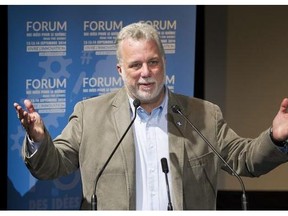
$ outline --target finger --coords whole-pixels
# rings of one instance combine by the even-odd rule
[[[18,103],[14,103],[14,107],[16,110],[17,116],[20,121],[23,117],[23,114],[24,110],[22,108]]]
[[[22,108],[19,104],[15,102],[14,105],[13,103],[15,110],[16,108],[17,117],[19,120],[24,129],[28,132],[28,128],[29,118],[28,113],[22,109]]]
[[[17,103],[15,103],[13,104],[16,111],[17,113],[23,108]]]
[[[16,108],[20,105],[17,103],[15,101],[13,105],[16,110],[18,109]]]
[[[26,108],[29,113],[35,112],[34,106],[33,105],[31,101],[27,99],[25,99],[24,102]]]
[[[280,112],[284,112],[287,113],[288,111],[288,98],[284,98],[281,104],[280,108]]]

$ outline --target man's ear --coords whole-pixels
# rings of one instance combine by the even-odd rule
[[[122,74],[122,70],[120,65],[118,63],[116,67],[117,67],[117,70],[120,76]]]

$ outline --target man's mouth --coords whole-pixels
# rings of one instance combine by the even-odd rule
[[[149,89],[150,90],[154,85],[154,83],[139,83],[139,86],[140,88],[146,90],[144,89]]]

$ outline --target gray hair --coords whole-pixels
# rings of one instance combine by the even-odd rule
[[[153,40],[155,41],[162,56],[164,57],[165,55],[164,49],[161,41],[157,31],[152,25],[143,22],[139,22],[137,23],[133,23],[122,28],[120,32],[118,34],[116,40],[116,54],[118,62],[119,62],[121,58],[120,53],[120,43],[125,40],[128,39],[132,39],[137,41],[142,40]]]

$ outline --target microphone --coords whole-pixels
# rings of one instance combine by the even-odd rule
[[[179,106],[177,105],[172,105],[171,108],[173,112],[181,115],[189,124],[197,133],[203,140],[212,150],[217,156],[224,164],[225,166],[229,168],[232,173],[238,180],[241,186],[242,190],[242,208],[243,210],[247,210],[247,201],[245,187],[243,182],[241,178],[237,173],[224,159],[218,152],[216,149],[208,140],[198,129],[197,127],[193,125],[191,121],[183,114]]]
[[[91,197],[91,210],[97,210],[97,200],[96,189],[98,181],[103,172],[110,161],[112,157],[116,151],[119,146],[126,135],[128,131],[131,127],[135,120],[137,115],[136,116],[136,111],[138,107],[139,107],[141,103],[139,99],[136,98],[133,102],[134,108],[134,116],[132,120],[124,133],[111,153],[107,160],[98,174],[96,178],[95,185],[93,193]]]
[[[169,185],[168,179],[168,175],[167,175],[169,171],[168,164],[167,165],[167,160],[166,158],[162,158],[161,161],[162,170],[165,174],[165,177],[167,189],[168,203],[167,211],[168,210],[173,210],[171,199]]]

